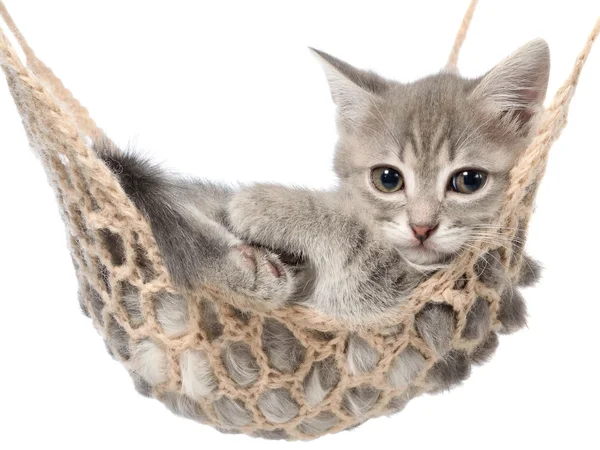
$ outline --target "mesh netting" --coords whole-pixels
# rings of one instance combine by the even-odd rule
[[[45,65],[36,58],[0,2],[0,13],[28,59],[24,65],[4,34],[0,32],[0,62],[23,121],[31,145],[40,158],[57,197],[79,283],[81,307],[104,338],[110,353],[129,369],[141,393],[158,398],[177,413],[229,432],[239,432],[270,438],[307,439],[356,426],[370,418],[399,411],[414,396],[446,387],[445,372],[451,371],[460,380],[468,375],[471,364],[481,362],[496,348],[498,331],[511,331],[511,325],[502,313],[506,301],[515,301],[513,296],[507,297],[497,285],[482,278],[477,266],[480,255],[495,251],[506,270],[505,276],[516,283],[523,264],[522,245],[537,187],[544,172],[548,150],[566,124],[567,109],[581,69],[600,28],[598,21],[570,76],[544,114],[535,140],[511,173],[511,184],[498,223],[499,242],[510,243],[496,250],[483,241],[459,256],[450,268],[442,270],[416,288],[408,302],[368,327],[353,329],[306,308],[292,306],[266,312],[250,300],[216,286],[206,286],[193,295],[183,295],[173,288],[148,224],[123,191],[115,178],[89,147],[88,141],[103,135],[80,104]],[[433,307],[442,305],[453,315],[451,347],[442,351],[422,336],[414,322]],[[293,367],[283,367],[265,347],[266,335],[276,329],[297,355]],[[224,362],[225,352],[242,351],[252,355],[247,369],[253,371],[252,382],[241,384]],[[348,359],[348,347],[353,341],[369,348],[374,357],[372,363],[357,371]],[[284,400],[289,417],[283,422],[274,420],[260,403],[274,395]],[[185,385],[181,371],[198,369],[212,382],[201,392]],[[448,67],[454,67],[474,8],[474,1],[462,25]],[[139,358],[149,352],[162,368],[149,377],[139,370]],[[317,377],[324,393],[317,401],[306,396],[306,388]],[[390,376],[395,365],[410,365],[402,378]],[[177,315],[178,325],[173,327],[172,316]]]

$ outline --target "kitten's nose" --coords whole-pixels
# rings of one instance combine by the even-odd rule
[[[411,225],[411,228],[415,237],[422,243],[430,237],[434,233],[438,226],[437,224],[435,225]]]

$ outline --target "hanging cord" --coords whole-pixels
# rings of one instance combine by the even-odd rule
[[[464,16],[460,27],[457,33],[452,49],[445,67],[445,71],[454,72],[458,71],[457,64],[461,48],[464,42],[473,17],[478,1],[479,0],[472,0]]]
[[[152,252],[151,261],[158,261],[159,257],[150,230],[119,186],[116,180],[101,161],[97,160],[79,140],[72,136],[70,122],[74,122],[84,130],[98,130],[86,112],[43,63],[36,58],[0,1],[0,13],[26,53],[32,71],[37,71],[39,77],[45,75],[46,83],[54,88],[66,104],[71,99],[70,109],[75,113],[66,117],[54,106],[54,100],[49,98],[48,86],[43,88],[25,69],[12,50],[10,44],[5,42],[0,28],[0,63],[4,57],[3,68],[8,74],[13,95],[25,108],[20,111],[27,129],[31,132],[30,139],[46,139],[46,144],[50,143],[48,152],[71,152],[76,165],[69,165],[68,169],[79,170],[73,176],[78,180],[84,174],[103,205],[123,220],[111,222],[116,229],[135,229],[141,240],[140,246]],[[572,96],[582,68],[600,29],[600,19],[596,24],[576,62],[572,73],[558,92],[541,121],[538,135],[511,173],[511,182],[504,207],[501,214],[500,225],[505,227],[505,220],[515,212],[530,188],[534,189],[544,170],[548,151],[566,124],[568,104]],[[414,298],[433,298],[436,294],[450,296],[454,284],[474,263],[467,255],[454,263],[452,269],[426,281],[415,291]],[[477,2],[473,1],[463,21],[449,63],[455,62]],[[313,314],[293,310],[300,320],[311,320],[325,323],[329,318],[312,319]],[[50,111],[44,112],[42,127],[34,120],[39,112],[39,102]],[[398,317],[391,313],[384,321],[391,324],[407,311],[398,311]],[[288,308],[280,311],[282,320],[290,320]],[[230,297],[227,293],[215,291],[213,298],[225,296]]]
[[[507,192],[507,199],[503,213],[505,218],[512,214],[527,194],[527,191],[541,180],[546,168],[550,148],[559,137],[566,125],[569,106],[576,89],[582,69],[591,51],[594,42],[600,33],[600,16],[586,41],[585,46],[579,54],[570,75],[556,93],[550,105],[546,110],[542,118],[535,138],[520,160],[511,172],[511,184]]]
[[[79,131],[93,138],[105,137],[103,133],[91,118],[88,111],[73,95],[63,84],[50,68],[45,65],[36,55],[15,23],[2,1],[0,0],[0,15],[4,20],[8,28],[12,33],[17,41],[26,57],[26,64],[31,70],[51,91],[55,98],[65,106],[73,118]]]

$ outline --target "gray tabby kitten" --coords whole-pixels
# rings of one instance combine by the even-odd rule
[[[137,155],[120,152],[103,143],[96,143],[96,149],[117,176],[126,192],[147,217],[174,283],[182,289],[193,289],[206,282],[223,285],[274,308],[290,301],[301,302],[326,314],[354,324],[369,323],[406,298],[414,286],[470,244],[472,240],[490,235],[491,226],[500,208],[510,169],[530,141],[546,94],[549,72],[549,49],[543,40],[534,40],[518,50],[480,78],[470,80],[446,71],[406,84],[387,80],[373,73],[359,70],[325,53],[313,50],[325,69],[337,111],[338,139],[334,167],[340,181],[336,189],[326,192],[268,184],[251,185],[237,190],[198,180],[190,180],[171,175]],[[302,262],[298,265],[283,264],[283,255],[291,255]]]

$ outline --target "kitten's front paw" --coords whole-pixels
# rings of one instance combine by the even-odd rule
[[[232,247],[228,256],[231,264],[226,275],[230,288],[235,291],[259,300],[271,303],[274,308],[284,303],[292,296],[294,284],[292,276],[288,269],[280,262],[277,256],[263,249],[244,244]]]
[[[243,240],[258,243],[273,249],[280,236],[281,229],[281,219],[280,215],[288,210],[279,205],[276,188],[260,185],[248,186],[236,193],[227,205],[228,222],[232,232]]]

